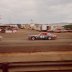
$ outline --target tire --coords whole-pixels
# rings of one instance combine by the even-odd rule
[[[49,37],[48,36],[48,40],[51,40],[53,38]]]
[[[32,37],[31,40],[35,40],[35,37]]]

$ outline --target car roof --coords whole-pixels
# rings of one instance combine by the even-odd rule
[[[47,32],[42,32],[40,34],[48,35],[47,34],[49,33]]]

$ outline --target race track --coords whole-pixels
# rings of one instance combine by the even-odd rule
[[[40,33],[40,32],[32,30],[24,30],[26,29],[22,30],[24,29],[20,30],[16,33],[10,33],[12,34],[8,33],[0,33],[1,36],[3,36],[3,38],[0,42],[0,53],[5,53],[20,52],[42,52],[57,51],[72,51],[72,33],[55,33],[53,34],[57,35],[57,39],[55,40],[33,40],[35,41],[28,40],[28,35],[33,34],[31,35],[35,35],[36,33],[36,35]]]
[[[0,42],[0,53],[3,53],[8,52],[6,53],[10,52],[8,53],[13,52],[42,52],[55,51],[72,51],[72,40],[70,39],[59,39],[55,40],[37,40],[33,41],[25,40],[10,40],[4,41],[4,40]]]

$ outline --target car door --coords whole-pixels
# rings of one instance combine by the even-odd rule
[[[47,38],[47,37],[46,33],[41,33],[39,37],[39,39],[42,39],[43,40]]]
[[[40,39],[44,39],[45,37],[45,35],[40,35]]]

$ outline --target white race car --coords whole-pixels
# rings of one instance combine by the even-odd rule
[[[54,40],[58,37],[55,35],[50,33],[44,32],[41,33],[37,35],[32,35],[28,36],[28,39],[31,40]]]

